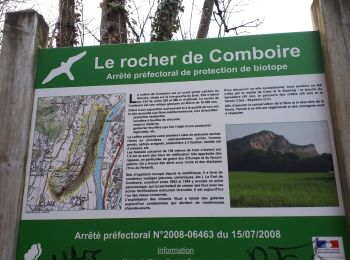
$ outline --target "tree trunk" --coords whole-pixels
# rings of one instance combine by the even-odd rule
[[[183,11],[182,0],[161,0],[158,6],[156,11],[154,20],[152,24],[152,32],[151,41],[167,41],[171,40],[174,33],[178,30],[180,25],[178,19],[179,13]]]
[[[100,32],[101,44],[110,44],[127,43],[127,12],[125,8],[125,0],[103,0],[101,6],[102,10]]]
[[[56,38],[56,43],[57,47],[61,47],[74,46],[76,42],[77,44],[76,38],[77,36],[75,22],[75,0],[60,0],[59,3],[59,17],[57,25],[57,28],[58,32]]]
[[[197,38],[207,38],[208,33],[212,15],[214,6],[215,0],[205,0],[203,5],[201,18],[197,34]]]

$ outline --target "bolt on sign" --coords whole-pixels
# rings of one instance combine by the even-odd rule
[[[350,257],[343,204],[318,33],[314,32],[294,33],[197,40],[75,48],[42,49],[39,57],[23,204],[17,259],[118,259],[122,260],[161,259],[306,259],[345,259]]]

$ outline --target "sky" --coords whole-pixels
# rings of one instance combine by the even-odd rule
[[[257,1],[256,7],[251,9],[258,15],[261,12],[265,18],[263,26],[258,29],[256,33],[271,33],[301,31],[306,31],[313,30],[311,12],[311,8],[312,0],[292,0],[294,1],[286,0],[265,0],[261,1]]]
[[[271,131],[278,135],[283,135],[290,143],[300,145],[314,144],[316,147],[316,149],[320,154],[325,153],[331,153],[330,142],[327,121],[313,121],[311,122],[308,121],[304,122],[268,123],[233,125],[226,125],[226,139],[229,140],[242,137],[259,132],[264,130]]]
[[[257,28],[250,28],[246,34],[262,34],[313,30],[310,8],[313,0],[243,0],[246,5],[242,5],[235,8],[230,23],[233,26],[238,25],[243,22],[247,22],[259,18],[263,23]],[[186,10],[181,16],[182,34],[179,33],[176,37],[177,39],[190,38],[194,38],[198,26],[203,0],[182,0]],[[101,10],[99,6],[102,0],[83,0],[84,10],[84,19],[89,30],[97,34],[98,37]],[[44,16],[45,20],[52,26],[56,21],[58,13],[57,6],[58,0],[32,0],[26,7],[32,7]],[[141,20],[146,16],[148,8],[148,3],[154,0],[136,0],[129,3],[136,3],[136,7],[132,6],[131,10],[134,10],[133,15],[137,21],[137,11]],[[85,40],[85,45],[96,45],[100,43],[90,35],[86,35]],[[214,27],[209,33],[210,37],[217,37],[217,28]]]

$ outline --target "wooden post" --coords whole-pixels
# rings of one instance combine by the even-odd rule
[[[1,53],[0,60],[0,107],[1,115],[0,138],[0,259],[8,260],[15,259],[17,242],[18,231],[22,202],[24,176],[26,164],[26,158],[31,119],[34,89],[34,82],[36,67],[38,48],[46,46],[48,33],[48,27],[41,15],[32,10],[28,10],[6,14],[5,20]]]
[[[332,118],[338,159],[340,171],[341,182],[349,229],[350,231],[350,0],[314,0],[312,6],[312,10],[314,21],[314,27],[320,31],[321,40],[329,98],[331,114]]]

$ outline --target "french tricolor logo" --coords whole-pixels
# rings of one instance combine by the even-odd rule
[[[345,257],[344,246],[342,237],[338,236],[328,237],[323,236],[325,237],[312,237],[314,254],[314,260],[346,260]]]
[[[340,247],[339,240],[328,240],[330,241],[324,240],[317,240],[317,248],[322,248],[327,249],[325,248],[332,249],[339,249]]]

